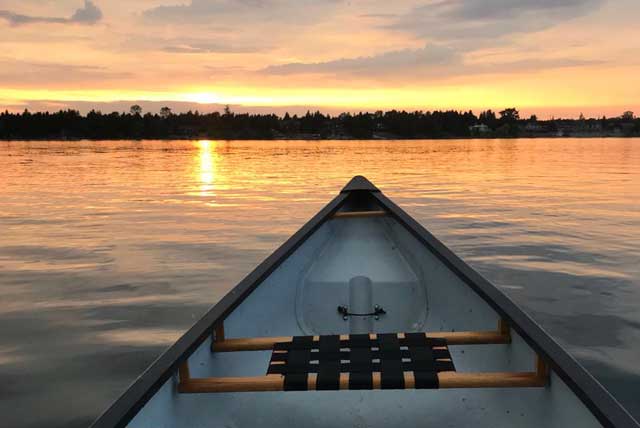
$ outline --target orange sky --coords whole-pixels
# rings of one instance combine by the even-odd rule
[[[134,101],[146,101],[143,107],[151,111],[165,104],[177,110],[194,107],[206,111],[227,104],[254,111],[318,108],[329,111],[392,109],[472,109],[513,107],[542,116],[619,115],[625,110],[640,110],[640,66],[637,54],[640,47],[640,29],[635,22],[640,6],[636,0],[434,0],[430,1],[324,0],[92,0],[0,0],[0,107],[12,110],[74,108],[120,109]]]

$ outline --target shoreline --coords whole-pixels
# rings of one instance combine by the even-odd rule
[[[31,113],[27,111],[20,114],[0,112],[0,140],[120,140],[143,139],[173,140],[184,139],[259,140],[360,140],[439,139],[569,138],[640,137],[640,120],[630,110],[615,118],[593,118],[540,120],[534,115],[524,120],[514,107],[497,113],[488,110],[476,115],[471,111],[418,111],[410,112],[393,110],[384,112],[350,114],[344,113],[337,116],[324,115],[319,112],[299,116],[286,114],[281,117],[274,114],[236,114],[227,109],[224,113],[201,114],[192,112],[175,114],[168,107],[159,114],[146,113],[142,115],[138,107],[133,105],[130,113],[104,113],[93,111],[83,116],[77,110]]]
[[[64,138],[53,136],[49,138],[22,138],[0,139],[0,142],[28,142],[37,141],[41,142],[50,141],[62,142],[93,141],[188,141],[208,140],[229,141],[407,141],[430,140],[434,141],[443,140],[532,140],[555,139],[559,140],[580,139],[588,140],[595,139],[640,139],[640,135],[601,135],[579,136],[566,135],[560,136],[489,136],[485,137],[479,136],[473,136],[463,137],[459,136],[443,137],[404,137],[400,136],[394,137],[376,137],[368,138],[346,137],[314,137],[301,135],[297,136],[267,138],[225,137],[221,137],[201,135],[195,135],[193,136],[174,136],[151,138],[133,138],[129,137],[115,138]]]

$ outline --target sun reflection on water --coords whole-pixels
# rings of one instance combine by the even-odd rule
[[[198,161],[196,170],[197,178],[199,182],[199,196],[215,196],[215,191],[216,174],[217,170],[216,165],[219,160],[216,151],[216,141],[202,140],[195,143],[199,150],[198,155]]]

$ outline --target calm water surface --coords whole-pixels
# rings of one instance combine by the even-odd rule
[[[640,262],[640,139],[447,141],[235,142],[202,141],[145,142],[0,142],[0,413],[3,427],[85,427],[167,347],[229,289],[331,199],[352,175],[364,174],[479,271],[503,289],[576,356],[636,417],[640,417]]]

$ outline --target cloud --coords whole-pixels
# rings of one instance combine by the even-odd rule
[[[186,33],[173,37],[165,37],[161,34],[150,32],[137,35],[126,35],[119,41],[119,50],[123,52],[141,52],[159,51],[178,54],[235,54],[262,53],[273,49],[276,44],[262,39],[250,38],[243,34],[235,34],[222,28],[216,28],[214,33],[209,27],[205,32]]]
[[[245,45],[221,42],[201,41],[177,41],[167,45],[162,48],[163,51],[171,53],[253,53],[263,51],[269,48],[258,45]]]
[[[443,41],[452,41],[469,39],[484,40],[516,33],[539,31],[587,14],[599,8],[606,0],[453,0],[451,1],[440,1],[415,7],[406,13],[389,21],[383,28],[410,33],[417,37]]]
[[[90,0],[85,0],[84,7],[80,8],[74,13],[70,19],[72,22],[92,24],[97,22],[101,20],[103,16],[101,10]]]
[[[20,61],[4,59],[0,59],[0,80],[4,83],[18,86],[22,85],[37,84],[44,82],[49,82],[53,85],[76,84],[91,82],[103,82],[128,78],[133,76],[130,72],[119,72],[111,71],[105,67],[86,65]]]
[[[341,5],[346,4],[344,0],[192,0],[179,4],[156,6],[142,12],[143,26],[168,25],[189,30],[174,36],[173,40],[155,41],[148,48],[176,54],[202,54],[263,53],[277,48],[282,51],[298,45],[300,36],[311,33],[314,25],[331,20]]]
[[[210,24],[212,19],[222,19],[226,22],[233,22],[246,25],[255,23],[262,25],[277,23],[286,23],[292,25],[302,25],[330,18],[330,12],[338,5],[342,4],[344,0],[299,0],[295,1],[289,0],[191,0],[188,4],[159,6],[146,10],[143,15],[149,20],[163,22],[171,22],[180,23],[184,22]]]
[[[397,14],[391,13],[365,13],[367,14],[362,14],[358,16],[361,18],[382,19],[389,18],[393,18],[397,17]]]
[[[553,69],[570,68],[578,68],[605,64],[607,62],[600,60],[590,60],[571,58],[530,59],[524,59],[512,61],[481,64],[465,64],[465,74],[491,74],[510,73],[541,71]]]
[[[44,17],[32,16],[24,15],[5,10],[0,10],[0,18],[3,18],[12,25],[16,26],[25,24],[36,23],[64,23],[69,22],[67,18]]]
[[[37,23],[44,23],[65,24],[69,23],[86,24],[94,24],[101,20],[103,15],[100,9],[90,0],[85,0],[84,6],[76,10],[72,16],[68,18],[60,17],[49,17],[25,15],[5,10],[0,10],[0,18],[3,18],[12,25],[16,26]]]
[[[278,75],[301,74],[343,74],[363,76],[378,76],[388,74],[407,69],[423,71],[427,69],[451,64],[460,60],[455,51],[445,47],[433,45],[428,45],[421,49],[408,49],[385,52],[374,56],[351,58],[344,58],[325,62],[309,63],[291,63],[271,66],[262,70],[263,73]]]
[[[487,74],[508,74],[526,72],[534,72],[552,69],[590,66],[602,64],[602,61],[577,59],[573,58],[530,58],[499,62],[472,62],[466,61],[462,53],[449,47],[438,45],[427,45],[421,49],[408,49],[386,52],[373,56],[353,58],[343,58],[325,62],[307,63],[289,63],[269,66],[259,71],[264,74],[275,75],[294,75],[317,74],[338,77],[361,78],[372,78],[378,80],[382,80],[427,78],[434,79]]]
[[[580,14],[602,1],[586,0],[486,0],[480,1],[459,0],[444,4],[439,4],[450,9],[450,15],[455,18],[460,18],[469,20],[486,19],[511,19],[522,15],[531,12],[547,14],[548,12],[559,13],[563,17]]]

